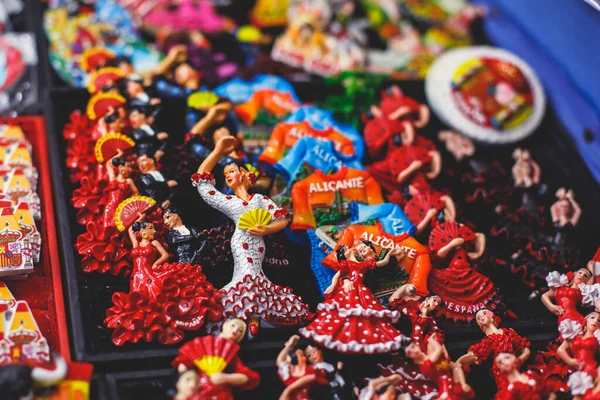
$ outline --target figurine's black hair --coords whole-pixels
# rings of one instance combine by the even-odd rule
[[[446,303],[440,296],[434,293],[430,293],[424,297],[419,301],[422,302],[431,297],[435,297],[436,296],[440,298],[440,301],[439,306],[441,307],[445,307]]]
[[[173,214],[181,215],[178,208],[174,206],[171,206],[163,210],[163,215],[168,213]]]
[[[375,254],[377,254],[377,252],[373,244],[370,240],[362,240],[362,243],[372,249]]]
[[[132,224],[132,228],[134,232],[138,232],[142,229],[146,228],[147,225],[152,223],[151,222],[145,221],[137,221]]]
[[[436,215],[436,219],[438,223],[442,223],[445,222],[445,216],[444,209],[443,209],[439,211],[438,212]]]
[[[130,113],[135,111],[146,116],[147,116],[151,115],[152,111],[151,107],[147,105],[137,104],[136,105],[132,105],[129,109]]]
[[[31,374],[32,372],[32,368],[28,366],[16,364],[0,367],[0,392],[3,400],[18,400],[27,396],[32,391],[33,382]]]
[[[114,123],[116,120],[117,122],[118,117],[116,113],[112,113],[104,116],[104,120],[107,124]]]
[[[337,260],[340,262],[346,260],[345,251],[346,250],[346,246],[344,244],[337,249],[336,254]]]
[[[298,365],[299,362],[296,352],[298,349],[299,348],[295,347],[294,348],[290,350],[288,354],[289,354],[290,358],[291,358],[290,363],[292,366]]]
[[[401,191],[403,199],[406,201],[410,201],[412,198],[413,197],[411,193],[410,194],[410,189],[409,184],[406,184],[402,186],[402,191]]]
[[[154,160],[155,161],[156,161],[155,159],[154,152],[148,149],[141,148],[135,153],[137,153],[136,155],[138,158],[139,159],[140,157],[145,156]]]
[[[112,62],[113,65],[117,66],[122,63],[125,63],[129,65],[132,65],[132,61],[131,60],[128,56],[122,55],[115,57]]]
[[[111,162],[112,162],[112,165],[116,167],[124,165],[126,165],[128,161],[126,159],[120,158],[113,158]]]

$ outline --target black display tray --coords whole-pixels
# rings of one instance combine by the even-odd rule
[[[168,369],[178,347],[165,347],[155,344],[138,344],[118,348],[110,344],[110,332],[102,326],[105,310],[109,307],[110,293],[114,291],[127,290],[127,282],[124,278],[82,273],[78,257],[72,245],[82,229],[75,221],[75,213],[70,203],[73,186],[69,179],[65,163],[65,144],[61,132],[72,111],[84,108],[89,96],[84,89],[51,89],[46,100],[46,111],[54,184],[54,192],[67,295],[74,359],[93,363],[99,373],[107,373],[108,391],[113,394],[122,393],[114,387],[125,381],[133,382],[152,369]],[[553,190],[562,185],[573,189],[585,215],[577,228],[584,261],[592,256],[597,244],[592,234],[600,223],[600,215],[594,213],[595,206],[600,203],[600,191],[578,155],[569,137],[561,128],[552,112],[548,110],[546,117],[537,132],[520,145],[529,149],[542,168],[542,180]],[[534,348],[541,349],[556,336],[556,321],[538,301],[526,301],[527,291],[516,291],[518,278],[508,273],[488,270],[489,275],[494,275],[499,288],[510,295],[506,299],[508,308],[517,313],[520,319],[516,321],[506,321],[503,326],[511,327],[534,342]],[[269,383],[275,374],[274,361],[283,344],[292,333],[293,329],[263,329],[259,341],[245,343],[242,357],[250,367],[272,366],[265,378]],[[446,344],[452,356],[458,357],[483,336],[476,326],[458,326],[446,328]],[[172,136],[181,138],[185,132],[181,116],[185,106],[183,100],[165,103],[159,125],[167,127]],[[314,101],[338,90],[314,85],[298,87],[298,94],[304,101]],[[510,166],[511,147],[479,147],[478,153],[490,159],[499,159]],[[407,81],[399,83],[406,95],[425,102],[423,81]],[[486,369],[474,368],[470,381],[481,383],[481,393],[488,393],[493,384]],[[422,133],[431,138],[444,126],[434,117]],[[274,393],[272,385],[261,385],[260,393]],[[474,211],[464,206],[466,217]],[[460,187],[445,186],[453,190],[462,191]],[[307,280],[313,279],[306,268]],[[484,228],[489,227],[485,222],[480,222]],[[441,185],[453,183],[449,180]]]

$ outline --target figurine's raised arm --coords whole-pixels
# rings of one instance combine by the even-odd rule
[[[219,160],[226,155],[230,153],[236,147],[237,143],[236,137],[228,136],[227,137],[223,137],[217,141],[214,149],[200,165],[197,171],[200,174],[207,173],[211,173],[213,169]]]

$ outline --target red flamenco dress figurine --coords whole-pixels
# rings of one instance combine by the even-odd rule
[[[403,210],[409,220],[416,228],[416,235],[420,235],[430,226],[433,228],[438,225],[440,219],[447,222],[455,222],[456,210],[455,204],[451,197],[419,182],[416,182],[408,186],[409,192],[405,197],[406,203],[403,208]]]
[[[234,400],[233,392],[239,390],[245,391],[252,390],[260,383],[260,377],[258,373],[245,366],[238,356],[239,344],[243,339],[246,333],[246,324],[242,319],[228,319],[223,325],[221,333],[217,336],[210,335],[196,338],[182,346],[172,365],[178,369],[180,376],[177,386],[177,394],[173,400]]]
[[[519,372],[519,367],[521,364],[520,360],[513,354],[509,352],[501,352],[494,358],[494,366],[502,376],[506,386],[500,388],[493,400],[538,400],[555,399],[555,392],[564,391],[563,387],[555,381],[546,381],[534,371]]]
[[[483,308],[494,309],[499,301],[496,288],[489,278],[472,269],[470,261],[480,258],[485,250],[485,236],[480,233],[475,233],[469,228],[459,223],[453,222],[445,222],[436,226],[431,232],[429,239],[429,249],[440,259],[450,258],[446,268],[433,268],[429,276],[428,285],[430,291],[439,295],[441,299],[445,301],[448,306],[442,311],[446,317],[456,320],[473,320],[476,312]],[[473,251],[468,251],[467,246],[474,247]]]
[[[422,346],[413,341],[411,341],[402,348],[405,357],[411,359],[413,363],[417,366],[422,375],[428,380],[434,382],[437,387],[437,399],[459,400],[470,399],[474,398],[474,393],[470,386],[466,383],[465,375],[460,365],[452,362],[448,357],[443,346],[436,338],[434,333],[429,339],[427,345],[427,350],[423,351]],[[403,390],[411,391],[409,382]]]
[[[86,219],[86,232],[80,235],[75,246],[79,254],[83,256],[82,261],[82,267],[85,272],[97,271],[103,273],[109,272],[113,274],[118,274],[130,268],[129,251],[127,240],[123,234],[117,229],[115,221],[115,214],[119,205],[124,201],[132,196],[137,196],[139,191],[130,175],[132,171],[131,163],[122,158],[114,157],[107,162],[106,170],[109,178],[109,183],[97,202],[99,205],[95,214],[90,214]]]
[[[402,259],[406,255],[405,250],[399,248],[389,251],[381,261],[376,261],[377,256],[373,244],[369,241],[362,241],[356,248],[346,249],[345,245],[338,249],[338,271],[334,276],[331,284],[324,294],[326,299],[317,308],[318,314],[313,322],[299,331],[301,335],[314,341],[325,348],[347,354],[384,354],[398,350],[406,337],[391,325],[401,317],[401,312],[388,310],[380,304],[372,293],[364,284],[364,277],[369,270],[387,265],[392,255]]]
[[[591,312],[585,319],[584,326],[578,324],[569,335],[563,335],[564,340],[561,344],[556,352],[557,354],[571,372],[576,371],[574,374],[586,374],[592,382],[598,367],[597,357],[600,344],[600,313],[596,312]],[[576,377],[572,380],[580,380],[584,377]]]
[[[106,326],[114,330],[112,338],[115,345],[122,345],[129,341],[135,343],[141,340],[150,342],[156,339],[162,344],[175,344],[184,338],[184,331],[196,331],[210,321],[214,322],[222,319],[221,294],[206,279],[199,266],[180,263],[168,263],[169,255],[165,249],[155,238],[156,230],[151,222],[135,221],[128,231],[133,247],[130,254],[133,262],[129,293],[117,292],[112,295],[113,306],[107,310]]]
[[[528,359],[531,353],[529,348],[530,344],[529,340],[520,336],[511,328],[499,328],[500,318],[494,315],[492,311],[485,309],[478,311],[475,320],[486,336],[480,342],[473,345],[468,349],[468,353],[460,357],[456,362],[464,367],[474,363],[479,364],[487,360],[492,356],[495,358],[498,354],[504,352],[513,354],[518,357],[519,361],[522,363]],[[498,388],[506,387],[506,378],[495,363],[492,365],[492,372]]]
[[[309,396],[310,388],[315,385],[328,385],[329,381],[311,365],[307,363],[307,357],[303,350],[296,347],[300,338],[294,334],[286,343],[284,347],[277,357],[276,364],[278,368],[278,375],[280,379],[286,387],[279,398],[279,400],[312,400]]]

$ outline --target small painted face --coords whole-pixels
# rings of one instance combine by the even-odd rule
[[[492,323],[494,315],[490,310],[484,309],[477,312],[476,317],[477,324],[481,327],[487,326]]]
[[[196,71],[188,64],[185,63],[178,66],[175,70],[174,77],[177,84],[181,85],[185,85],[188,81],[197,77]]]
[[[405,354],[407,358],[413,359],[417,357],[418,355],[422,353],[422,351],[418,344],[414,342],[411,342],[406,348],[405,350]]]
[[[199,383],[199,378],[197,372],[194,370],[187,370],[181,374],[178,381],[176,386],[177,394],[183,398],[187,398],[193,396],[196,392],[197,387]]]
[[[324,361],[323,354],[322,356],[322,351],[316,347],[310,346],[308,346],[305,351],[305,355],[307,356],[309,362],[314,365],[318,364]]]
[[[222,336],[238,343],[242,341],[246,331],[246,326],[244,322],[240,320],[236,319],[227,320],[223,325],[221,337]]]
[[[140,230],[142,237],[150,241],[154,240],[154,239],[156,232],[154,225],[151,223],[147,223],[145,227]]]
[[[515,355],[510,353],[499,353],[495,359],[496,366],[503,372],[510,372],[515,368],[517,359]]]
[[[563,198],[558,201],[559,207],[560,212],[564,215],[568,215],[571,211],[571,205],[569,200],[565,198]]]
[[[155,163],[154,159],[145,155],[143,155],[139,157],[138,156],[137,161],[138,167],[141,173],[147,173],[156,169]]]
[[[119,63],[117,67],[127,76],[133,74],[134,72],[133,66],[129,63],[123,61]]]
[[[594,332],[598,329],[599,325],[600,314],[596,312],[592,312],[591,314],[586,317],[586,331],[589,332]]]
[[[118,168],[118,172],[123,178],[127,178],[130,176],[132,169],[131,165],[129,162],[122,165],[121,164]]]
[[[232,163],[228,165],[224,168],[224,172],[226,183],[228,187],[234,190],[239,187],[243,184],[246,177],[246,173],[247,173],[244,169],[240,169],[237,165]]]
[[[295,354],[298,360],[298,364],[301,365],[306,365],[307,358],[305,354],[301,349],[297,349],[295,352]]]
[[[176,226],[181,222],[181,220],[180,216],[176,213],[166,212],[168,213],[163,214],[163,218],[164,224],[168,229],[172,229]]]
[[[115,121],[109,124],[108,125],[108,129],[109,131],[114,133],[118,133],[121,131],[122,127],[122,120],[119,118],[118,117]]]
[[[580,284],[587,283],[591,278],[592,277],[590,271],[584,268],[583,268],[574,273],[573,286],[576,286]]]
[[[146,123],[146,115],[143,114],[136,110],[134,110],[130,112],[129,116],[129,120],[131,124],[132,128],[136,129],[139,128]]]
[[[130,80],[127,83],[126,90],[128,95],[133,98],[144,91],[141,83],[136,81]]]
[[[371,247],[363,243],[360,243],[357,248],[358,253],[361,257],[363,260],[369,258],[374,257],[375,253]]]
[[[424,300],[425,304],[429,307],[430,310],[434,310],[438,308],[441,303],[441,299],[440,297],[436,295],[437,296],[431,296],[429,297]]]

